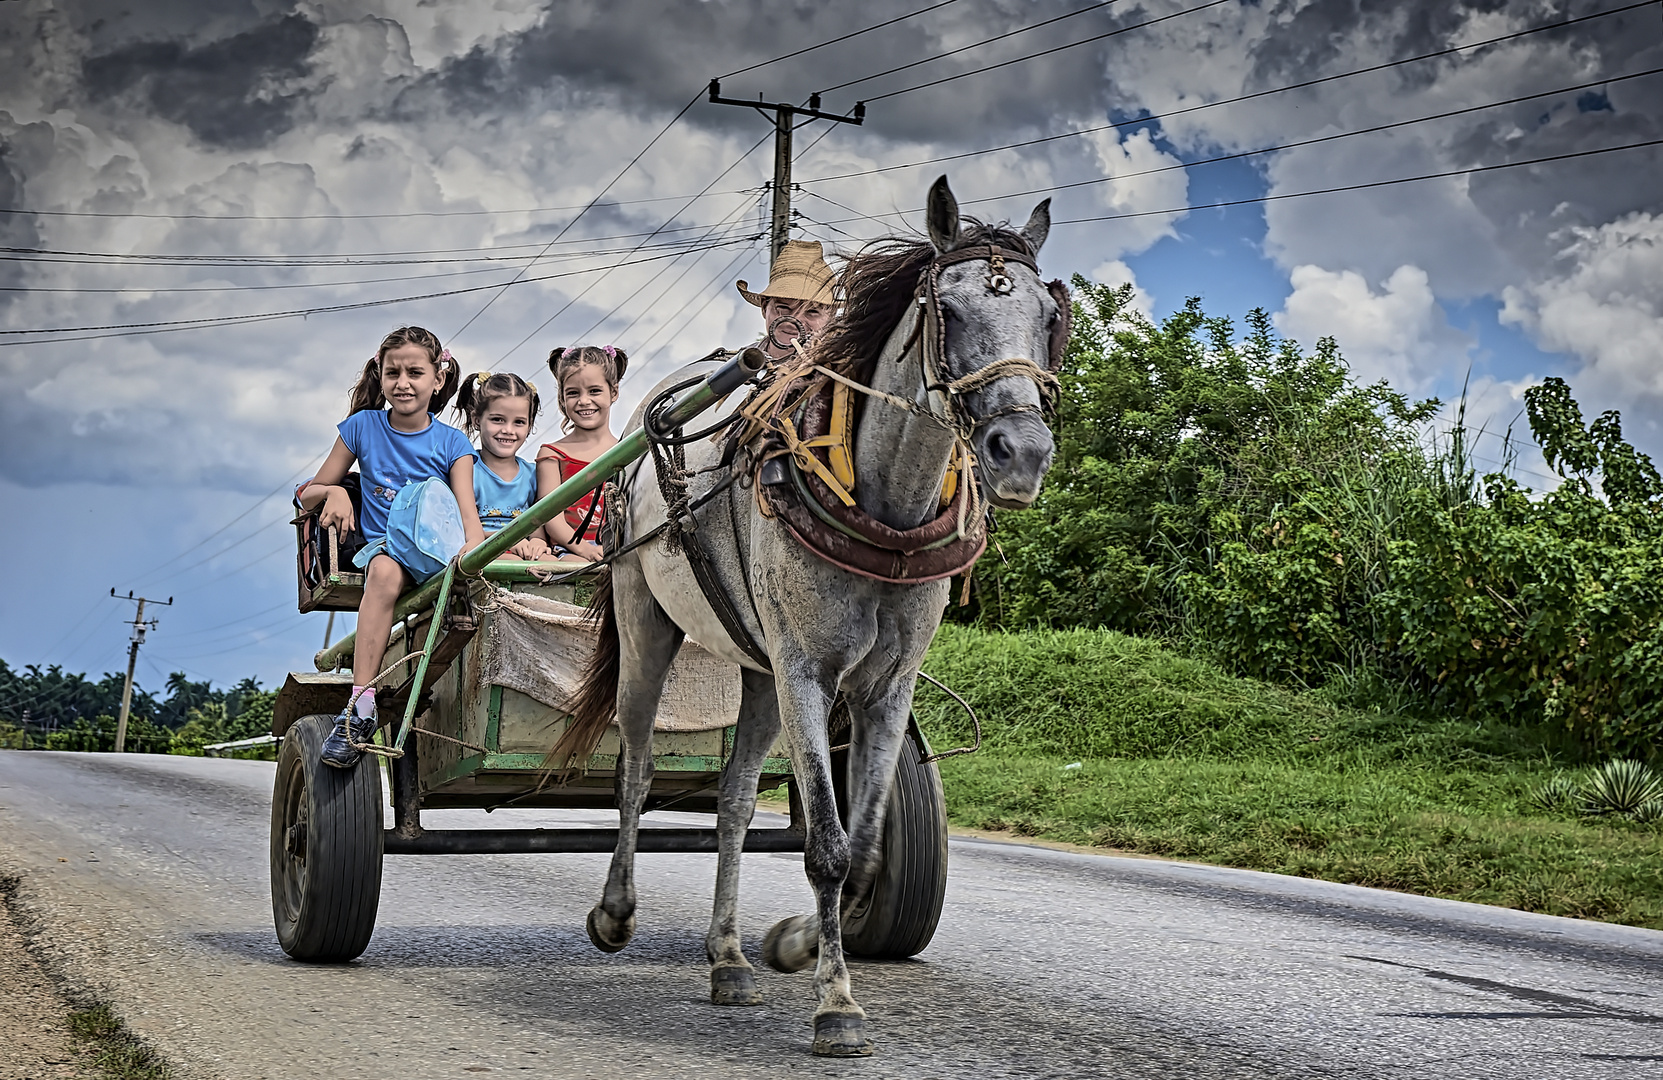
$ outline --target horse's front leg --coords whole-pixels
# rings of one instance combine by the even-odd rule
[[[711,965],[711,999],[717,1005],[756,1005],[764,1000],[756,987],[754,970],[742,952],[738,924],[738,891],[743,842],[755,810],[758,780],[765,759],[780,730],[780,719],[772,675],[742,669],[743,692],[733,751],[720,780],[718,823],[719,850],[712,920],[705,944]]]
[[[617,767],[616,796],[619,813],[619,834],[601,901],[592,910],[585,925],[592,943],[602,951],[615,952],[627,945],[635,930],[636,893],[633,873],[640,818],[654,775],[652,749],[654,721],[669,668],[684,637],[651,596],[637,566],[621,563],[614,565],[614,604],[620,642],[620,661],[617,717],[622,745]]]
[[[815,896],[816,911],[813,917],[798,916],[782,921],[770,931],[764,943],[764,959],[779,971],[801,970],[818,954],[815,981],[818,1004],[814,1017],[813,1053],[828,1056],[859,1056],[873,1052],[864,1034],[865,1013],[853,998],[841,940],[840,898],[850,861],[850,844],[839,818],[831,774],[827,726],[835,678],[825,678],[806,661],[787,666],[776,657],[776,687],[782,720],[792,745],[796,780],[808,813],[803,866]]]

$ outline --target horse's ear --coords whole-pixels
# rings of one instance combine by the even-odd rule
[[[1050,214],[1050,198],[1046,198],[1036,206],[1025,226],[1020,230],[1021,234],[1027,241],[1033,255],[1037,255],[1048,236],[1051,221]]]
[[[960,246],[962,238],[960,216],[957,201],[950,189],[946,176],[942,175],[932,184],[927,201],[926,216],[929,235],[938,253],[945,254]]]

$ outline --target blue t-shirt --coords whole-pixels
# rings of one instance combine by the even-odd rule
[[[536,473],[534,465],[516,457],[519,469],[514,481],[504,481],[484,462],[481,453],[475,452],[474,491],[479,515],[484,532],[488,534],[503,529],[530,506],[536,499]]]
[[[433,478],[448,480],[450,468],[457,460],[473,455],[473,447],[463,432],[432,417],[426,429],[408,434],[392,427],[387,410],[362,410],[348,417],[337,428],[343,442],[358,460],[361,478],[361,507],[358,529],[368,543],[379,539],[386,534],[389,507],[400,489],[406,484]]]

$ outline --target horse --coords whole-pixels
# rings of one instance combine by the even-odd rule
[[[853,385],[858,415],[849,444],[855,478],[852,507],[840,508],[876,533],[912,535],[951,515],[960,557],[954,567],[889,550],[880,568],[808,548],[800,505],[795,522],[780,502],[785,470],[813,463],[799,453],[742,457],[723,469],[721,446],[686,438],[684,465],[672,465],[661,453],[637,463],[610,492],[610,548],[618,552],[669,520],[677,527],[618,555],[592,604],[598,642],[569,707],[573,718],[555,752],[595,740],[615,716],[623,740],[615,787],[621,827],[604,889],[586,924],[592,943],[608,953],[625,947],[633,933],[636,901],[633,871],[640,817],[653,775],[653,721],[670,664],[686,636],[741,669],[741,701],[732,752],[718,788],[718,863],[712,919],[705,939],[714,1004],[761,1004],[753,968],[742,953],[737,914],[740,856],[765,756],[784,725],[805,817],[804,864],[816,911],[781,921],[766,936],[763,959],[781,972],[816,964],[813,1054],[834,1056],[870,1055],[864,1012],[852,995],[841,939],[841,919],[866,896],[880,863],[883,823],[920,666],[949,600],[950,572],[964,572],[985,546],[984,499],[1005,507],[1026,507],[1037,497],[1055,449],[1045,415],[1067,334],[1068,296],[1060,282],[1042,284],[1034,260],[1050,228],[1049,200],[1040,203],[1020,230],[963,219],[944,175],[930,188],[926,212],[928,242],[891,237],[853,254],[841,276],[844,311],[808,349],[798,372]],[[841,825],[831,776],[829,717],[840,698],[849,715],[848,827]],[[702,368],[693,364],[662,382],[649,402]],[[960,482],[950,508],[941,509],[951,463]],[[808,475],[809,482],[827,503],[820,475]],[[646,405],[633,422],[653,422]]]

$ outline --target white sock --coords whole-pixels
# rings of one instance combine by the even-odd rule
[[[369,688],[354,686],[351,691],[355,697],[354,711],[359,718],[367,718],[375,712],[375,691],[373,687]]]

